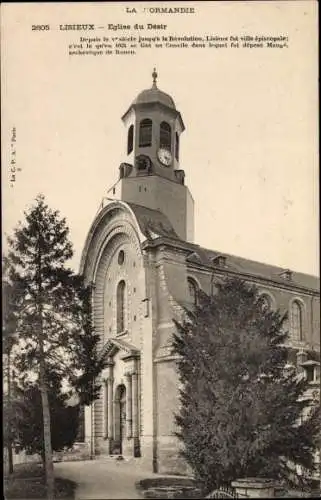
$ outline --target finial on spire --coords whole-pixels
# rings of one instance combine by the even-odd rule
[[[153,88],[157,88],[157,79],[158,75],[155,67],[153,70],[152,76],[153,78]]]

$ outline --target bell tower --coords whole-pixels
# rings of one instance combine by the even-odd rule
[[[185,172],[180,167],[180,137],[185,128],[183,120],[171,96],[160,90],[157,85],[157,73],[155,68],[152,74],[152,87],[141,91],[122,117],[125,128],[125,148],[124,161],[119,168],[119,182],[108,192],[109,196],[159,211],[166,215],[180,238],[189,241],[193,241],[194,235],[194,203],[189,190],[185,185]]]

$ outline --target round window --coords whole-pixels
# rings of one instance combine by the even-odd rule
[[[124,259],[125,257],[123,249],[122,251],[121,249],[118,255],[118,264],[121,265],[124,263]]]

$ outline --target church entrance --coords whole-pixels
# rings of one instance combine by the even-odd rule
[[[122,384],[117,387],[115,397],[115,434],[114,453],[119,454],[123,454],[124,450],[124,446],[123,444],[126,437],[126,386]]]

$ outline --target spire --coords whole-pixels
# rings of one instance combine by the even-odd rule
[[[152,74],[153,79],[153,83],[152,88],[157,88],[157,79],[158,75],[155,67]]]

